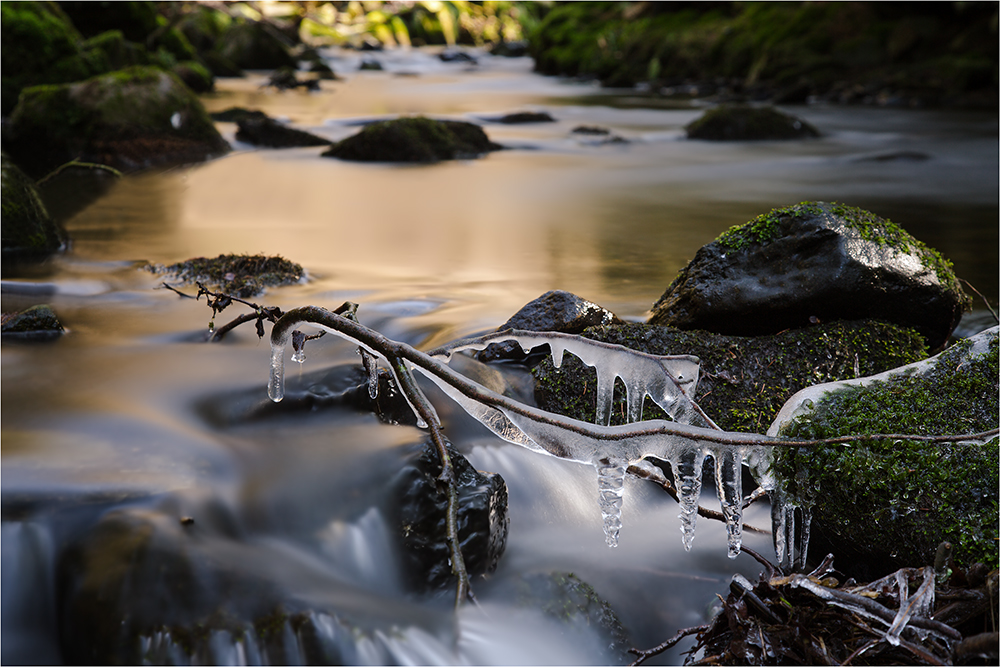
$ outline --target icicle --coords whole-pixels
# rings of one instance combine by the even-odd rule
[[[674,474],[675,484],[681,509],[679,516],[681,523],[682,540],[685,550],[689,551],[692,546],[695,530],[698,503],[702,482],[702,468],[704,457],[704,453],[700,447],[694,446],[680,452],[676,458],[669,459]]]
[[[613,402],[614,384],[616,378],[598,373],[596,392],[596,416],[595,423],[606,426],[610,426]]]
[[[269,382],[268,387],[268,394],[270,399],[275,402],[279,402],[283,399],[284,393],[284,344],[277,345],[272,342]]]
[[[378,394],[377,358],[364,348],[359,346],[358,351],[362,358],[363,365],[368,375],[368,390],[370,398],[373,400],[377,398]]]
[[[742,535],[742,456],[738,448],[732,447],[717,448],[713,455],[715,460],[716,484],[718,494],[727,526],[728,540],[728,558],[735,558],[740,554]]]
[[[594,462],[598,475],[599,501],[602,513],[604,532],[608,546],[613,548],[618,546],[619,533],[622,526],[621,519],[621,510],[623,502],[624,480],[626,465],[624,461],[602,458]]]

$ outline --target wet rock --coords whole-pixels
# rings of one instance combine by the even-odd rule
[[[588,327],[625,323],[613,313],[596,304],[569,292],[561,290],[551,290],[525,305],[496,331],[511,329],[531,331],[549,331],[573,334],[581,333]],[[520,345],[514,342],[493,343],[481,352],[478,357],[480,361],[487,362],[503,358],[524,358]]]
[[[192,90],[197,93],[205,93],[214,90],[214,78],[211,72],[203,65],[196,61],[182,61],[170,70],[176,75]]]
[[[364,71],[382,71],[383,67],[381,63],[377,60],[369,58],[363,58],[359,66],[359,70]]]
[[[275,69],[286,66],[295,67],[296,63],[285,40],[278,31],[265,22],[259,22],[246,19],[237,19],[232,22],[219,38],[216,47],[217,52],[241,69],[257,70],[262,69]]]
[[[441,468],[436,448],[428,442],[410,464],[404,467],[392,482],[394,500],[387,511],[398,531],[402,546],[403,568],[411,588],[423,592],[435,592],[453,588],[455,579],[451,572],[449,547],[446,538],[447,491],[437,480]],[[498,473],[485,473],[475,470],[467,460],[448,443],[448,452],[457,477],[459,508],[458,515],[459,539],[469,577],[491,573],[495,570],[505,549],[509,524],[506,483]]]
[[[400,162],[436,162],[442,160],[474,158],[503,147],[491,142],[481,127],[468,122],[434,120],[423,117],[409,117],[369,124],[360,132],[333,145],[323,156],[356,161]]]
[[[501,41],[493,45],[490,49],[491,55],[505,57],[520,57],[528,55],[528,45],[527,41],[519,40],[510,42],[505,41]]]
[[[441,618],[435,611],[413,608],[401,599],[388,604],[384,598],[330,576],[327,566],[317,566],[317,557],[288,541],[281,546],[244,539],[238,518],[219,500],[196,501],[172,495],[153,502],[115,508],[105,513],[90,531],[70,545],[59,558],[57,567],[60,646],[68,664],[228,664],[245,661],[257,664],[358,664],[368,659],[388,664],[394,654],[385,641],[371,641],[374,630],[385,627],[389,615],[403,627],[434,633]]]
[[[834,203],[807,202],[772,211],[728,231],[700,250],[653,306],[649,323],[735,335],[761,335],[809,325],[811,321],[851,320],[877,318],[913,328],[926,337],[930,350],[941,348],[969,303],[948,261],[893,223],[861,209]]]
[[[571,132],[575,134],[605,136],[610,135],[610,130],[604,127],[592,126],[576,126]]]
[[[909,563],[932,563],[939,543],[946,540],[954,546],[954,562],[960,566],[982,561],[994,569],[998,563],[998,437],[986,442],[943,444],[899,440],[781,451],[776,466],[791,495],[803,503],[813,504],[814,553],[838,553],[838,568],[864,578],[877,578]],[[768,433],[808,439],[867,433],[895,433],[937,435],[972,433],[997,428],[1000,411],[998,379],[998,331],[995,327],[956,344],[931,359],[870,377],[816,386],[799,392],[785,404]]]
[[[0,171],[0,198],[2,206],[2,250],[4,263],[39,260],[59,250],[67,241],[66,232],[51,219],[35,183],[10,160],[6,153],[2,153]]]
[[[18,313],[4,313],[2,317],[2,327],[0,331],[5,339],[14,338],[25,340],[42,341],[53,340],[62,336],[65,331],[57,316],[50,306],[43,304],[31,307]]]
[[[102,63],[89,61],[81,45],[82,37],[61,8],[55,3],[22,2],[0,4],[0,49],[3,65],[2,90],[2,111],[4,115],[10,114],[17,102],[20,91],[27,87],[43,83],[64,83],[83,79],[103,71]]]
[[[331,141],[307,132],[288,127],[270,118],[247,118],[237,121],[238,127],[236,135],[237,140],[260,146],[276,148],[329,145]]]
[[[890,152],[885,152],[867,156],[859,157],[857,162],[920,162],[928,160],[931,156],[925,153],[917,151],[894,151]]]
[[[317,74],[319,79],[326,80],[340,80],[332,68],[327,64],[321,60],[318,59],[311,62],[308,72],[309,71]]]
[[[548,112],[516,112],[502,116],[492,117],[485,119],[490,122],[506,124],[521,124],[536,123],[557,122]]]
[[[474,65],[478,65],[478,59],[463,51],[447,50],[437,55],[442,62],[455,63],[465,63]]]
[[[927,355],[924,340],[916,332],[887,323],[875,321],[847,322],[840,321],[768,336],[745,338],[641,324],[614,325],[588,328],[583,336],[657,355],[694,355],[701,360],[700,380],[693,398],[722,429],[733,431],[763,433],[784,403],[797,391],[813,384],[873,374],[922,359]],[[535,398],[540,408],[593,423],[596,409],[596,372],[568,354],[559,370],[555,369],[548,356],[532,370],[536,379]],[[612,424],[624,423],[624,392],[620,385],[615,389],[615,405],[612,411]],[[643,410],[643,419],[663,418],[663,413],[648,399]]]
[[[191,90],[176,76],[154,67],[134,67],[71,84],[32,87],[24,90],[10,119],[9,140],[4,140],[10,154],[30,174],[43,173],[73,159],[108,165],[121,170],[131,170],[163,164],[197,161],[226,152],[229,148],[214,126],[201,103]]]
[[[287,90],[301,87],[311,91],[319,90],[319,83],[317,79],[313,79],[299,80],[296,74],[297,70],[291,67],[283,67],[274,71],[269,78],[267,85],[282,90]]]
[[[214,258],[198,257],[166,266],[160,265],[152,265],[147,268],[154,273],[171,274],[174,279],[186,284],[200,282],[206,286],[236,297],[248,298],[261,294],[266,287],[287,285],[301,281],[304,276],[304,270],[300,265],[278,256],[224,254]]]
[[[214,112],[210,114],[212,120],[220,122],[232,122],[237,123],[243,120],[250,119],[267,119],[268,117],[266,113],[262,111],[253,109],[248,109],[241,107],[231,107],[227,109],[219,112]]]
[[[772,107],[756,107],[736,104],[730,105],[726,104],[715,108],[706,112],[703,116],[686,126],[688,139],[700,139],[718,141],[743,141],[799,139],[819,136],[819,132],[809,124],[793,116],[781,112]]]
[[[213,76],[220,77],[241,77],[245,76],[245,72],[234,63],[220,53],[213,51],[207,51],[200,56],[202,60]]]

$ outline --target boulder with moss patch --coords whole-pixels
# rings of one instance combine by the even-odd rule
[[[945,539],[953,545],[956,565],[982,562],[995,569],[1000,563],[998,548],[998,438],[987,441],[942,444],[905,440],[780,450],[775,466],[793,499],[813,506],[813,535],[824,537],[821,551],[834,550],[841,569],[854,562],[856,576],[878,577],[906,565],[934,562],[936,547]],[[805,389],[788,401],[770,428],[769,434],[811,439],[853,434],[886,433],[933,435],[973,433],[997,428],[1000,409],[998,378],[998,328],[992,328],[956,344],[934,358],[878,375]]]
[[[926,350],[922,337],[914,331],[879,321],[838,322],[766,336],[747,338],[647,325],[639,323],[593,327],[583,331],[586,337],[657,355],[694,355],[701,360],[700,382],[693,398],[721,428],[732,431],[763,433],[787,399],[802,388],[819,383],[877,373],[925,358]],[[593,423],[596,409],[596,372],[569,354],[559,369],[554,369],[550,358],[545,358],[533,371],[536,380],[535,398],[540,408]],[[618,382],[615,391],[612,424],[624,424],[625,406],[623,386]],[[643,419],[666,418],[659,408],[647,399],[644,408]]]
[[[266,287],[292,284],[301,281],[304,276],[304,270],[300,265],[278,256],[224,254],[214,258],[198,257],[166,266],[152,265],[149,269],[157,273],[173,274],[179,281],[188,284],[200,282],[207,287],[213,287],[231,296],[242,298],[250,298],[263,292]]]
[[[4,338],[14,338],[33,341],[44,341],[57,339],[65,333],[65,329],[50,306],[42,303],[17,313],[4,313],[2,317],[2,329],[0,329]]]
[[[751,141],[800,139],[816,137],[820,134],[812,125],[800,119],[771,107],[758,107],[736,104],[718,106],[708,111],[702,116],[685,127],[688,139],[700,139],[718,141]]]
[[[948,261],[893,223],[864,210],[835,203],[807,202],[768,212],[741,226],[734,227],[700,250],[654,305],[649,322],[685,329],[701,329],[731,335],[763,335],[808,325],[812,322],[878,318],[916,329],[925,337],[931,350],[942,347],[970,303]]]
[[[71,84],[35,86],[24,90],[10,119],[8,151],[31,174],[40,174],[73,159],[108,165],[121,170],[132,170],[156,165],[196,161],[225,152],[230,148],[218,132],[196,95],[174,75],[154,67],[132,67]]]
[[[2,202],[2,249],[4,262],[42,259],[63,247],[67,239],[65,232],[50,216],[42,200],[35,182],[31,179],[9,159],[6,153],[2,153],[2,168],[0,172],[0,198]]]
[[[503,147],[491,142],[482,128],[475,124],[459,121],[442,121],[419,117],[412,117],[372,123],[360,132],[337,143],[321,155],[328,157],[357,161],[430,163],[445,160],[474,158]]]
[[[274,69],[285,66],[295,67],[296,63],[282,35],[271,24],[245,19],[238,19],[231,22],[221,34],[216,44],[216,51],[239,68],[254,70],[259,69]]]

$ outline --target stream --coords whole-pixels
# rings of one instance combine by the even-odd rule
[[[727,559],[725,525],[700,518],[692,551],[682,549],[677,504],[651,483],[627,478],[619,547],[605,546],[595,469],[535,454],[499,440],[439,394],[431,394],[449,438],[477,469],[500,473],[509,487],[510,537],[496,573],[471,582],[478,601],[454,613],[451,595],[419,596],[406,591],[383,506],[393,476],[426,438],[423,432],[344,407],[242,420],[246,406],[267,401],[269,345],[245,325],[216,346],[197,342],[212,314],[206,306],[159,287],[161,278],[140,267],[226,253],[281,255],[307,268],[308,280],[254,298],[261,305],[336,307],[347,300],[359,303],[358,320],[388,337],[424,349],[494,329],[529,301],[554,288],[570,291],[638,322],[680,269],[716,235],[773,208],[808,200],[841,201],[889,218],[954,262],[955,271],[995,304],[998,296],[998,120],[995,112],[807,106],[786,109],[819,128],[822,138],[795,142],[715,143],[685,140],[683,129],[704,107],[534,75],[530,59],[477,55],[479,65],[441,62],[432,48],[376,53],[385,71],[358,71],[361,53],[331,50],[325,56],[343,81],[324,81],[319,92],[265,88],[266,73],[220,80],[203,101],[209,111],[252,107],[333,141],[352,135],[364,121],[410,114],[481,122],[491,139],[507,148],[480,159],[419,166],[353,163],[318,157],[325,148],[261,149],[235,141],[236,124],[217,124],[235,150],[210,162],[125,176],[65,222],[73,247],[41,268],[3,281],[3,311],[49,302],[69,331],[55,344],[2,344],[2,662],[8,664],[146,659],[150,663],[293,663],[314,660],[362,664],[613,664],[629,661],[625,647],[651,648],[686,627],[706,622],[736,572],[756,581],[762,567],[748,556]],[[355,347],[331,336],[309,343],[304,365],[288,364],[288,382],[306,386],[330,367],[360,363]],[[622,641],[593,620],[600,602],[552,584],[572,573],[612,607],[628,637]],[[505,126],[487,119],[520,110],[547,111],[557,122]],[[770,536],[746,531],[744,544],[773,559]],[[579,125],[607,127],[622,143],[570,132]],[[748,509],[745,523],[769,529],[766,502]],[[690,638],[651,662],[679,664]],[[163,629],[136,637],[125,628],[145,622]],[[705,488],[701,504],[716,508],[714,489]],[[244,311],[238,304],[218,317],[220,324]],[[265,634],[259,618],[274,619]],[[87,654],[91,642],[106,653]]]

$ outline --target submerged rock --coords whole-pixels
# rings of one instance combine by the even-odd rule
[[[149,270],[158,273],[172,274],[179,280],[186,284],[201,282],[208,287],[214,287],[228,295],[243,298],[250,298],[263,292],[266,287],[292,284],[301,281],[305,273],[301,266],[279,256],[249,255],[228,254],[212,258],[199,257],[166,266],[160,265],[150,265]]]
[[[213,112],[209,115],[214,121],[223,122],[232,122],[237,123],[243,120],[250,119],[264,119],[268,118],[267,114],[262,111],[254,109],[248,109],[241,107],[232,107],[218,112]]]
[[[838,322],[761,337],[745,338],[641,324],[613,325],[589,328],[582,334],[586,337],[657,355],[694,355],[701,360],[700,380],[693,398],[722,429],[733,431],[763,433],[786,400],[802,388],[818,383],[873,374],[922,359],[927,355],[924,341],[916,332],[883,322]],[[568,354],[559,370],[554,368],[548,356],[533,371],[536,379],[535,398],[540,408],[593,423],[596,409],[596,372]],[[624,423],[625,408],[624,393],[619,382],[612,412],[612,424]],[[647,399],[643,419],[663,418],[663,412]]]
[[[779,111],[772,107],[756,107],[745,105],[722,105],[706,112],[703,116],[686,126],[688,139],[698,139],[724,141],[784,140],[817,137],[820,133],[808,123],[797,118]]]
[[[858,576],[876,578],[908,564],[933,562],[938,545],[946,540],[954,546],[955,564],[985,563],[992,569],[1000,564],[998,548],[998,437],[986,442],[936,444],[906,440],[781,450],[775,467],[795,499],[813,505],[813,535],[825,538],[820,549],[842,554],[837,560],[842,568],[854,562]],[[851,434],[888,433],[947,435],[977,432],[997,428],[1000,411],[997,327],[957,343],[934,358],[870,377],[812,387],[791,397],[772,424],[769,433],[797,438],[817,439]]]
[[[422,592],[441,591],[453,586],[455,579],[451,572],[450,552],[446,538],[447,493],[444,486],[437,480],[441,467],[436,448],[428,442],[413,461],[399,472],[392,483],[394,500],[388,512],[394,519],[402,545],[404,570],[412,588]],[[448,450],[457,480],[459,506],[458,515],[459,539],[469,577],[491,573],[495,570],[506,546],[509,523],[507,485],[498,473],[485,473],[475,470],[468,461],[448,443]]]
[[[486,119],[490,122],[506,124],[519,124],[538,123],[557,122],[548,112],[529,112],[525,111],[512,113],[501,116],[493,117]]]
[[[4,262],[42,259],[63,247],[67,239],[65,231],[50,217],[35,183],[9,159],[6,153],[1,153],[2,165],[0,169],[0,199],[2,203],[2,250]]]
[[[948,261],[893,223],[861,209],[835,203],[805,202],[772,211],[727,232],[700,249],[654,305],[648,323],[734,335],[760,335],[839,319],[850,320],[877,318],[915,329],[926,337],[930,350],[942,347],[969,303]]]
[[[62,336],[65,330],[55,313],[49,305],[42,304],[31,307],[18,313],[3,314],[1,331],[4,338],[17,338],[27,340],[52,340]]]
[[[400,162],[435,162],[443,160],[474,158],[503,147],[491,142],[484,131],[476,124],[458,121],[442,121],[419,117],[410,117],[372,123],[358,133],[333,145],[323,156],[356,161]]]
[[[229,147],[216,130],[200,101],[188,87],[174,75],[154,67],[134,67],[71,84],[36,86],[24,90],[10,120],[10,141],[4,141],[11,155],[30,173],[41,173],[74,159],[108,165],[121,170],[130,170],[162,164],[201,160],[227,151]]]
[[[238,129],[235,136],[237,140],[260,146],[276,148],[329,145],[331,141],[304,131],[288,127],[270,118],[248,117],[237,121]]]
[[[579,334],[589,327],[625,323],[613,313],[596,304],[569,292],[561,290],[551,290],[525,305],[497,330],[515,329],[529,331],[549,331],[573,334]],[[520,346],[514,342],[493,343],[477,355],[480,361],[487,362],[502,358],[524,358]]]
[[[295,68],[286,66],[275,70],[270,76],[266,85],[273,87],[279,90],[287,90],[301,87],[311,91],[319,90],[319,83],[318,79],[309,79],[301,80],[297,77]]]

